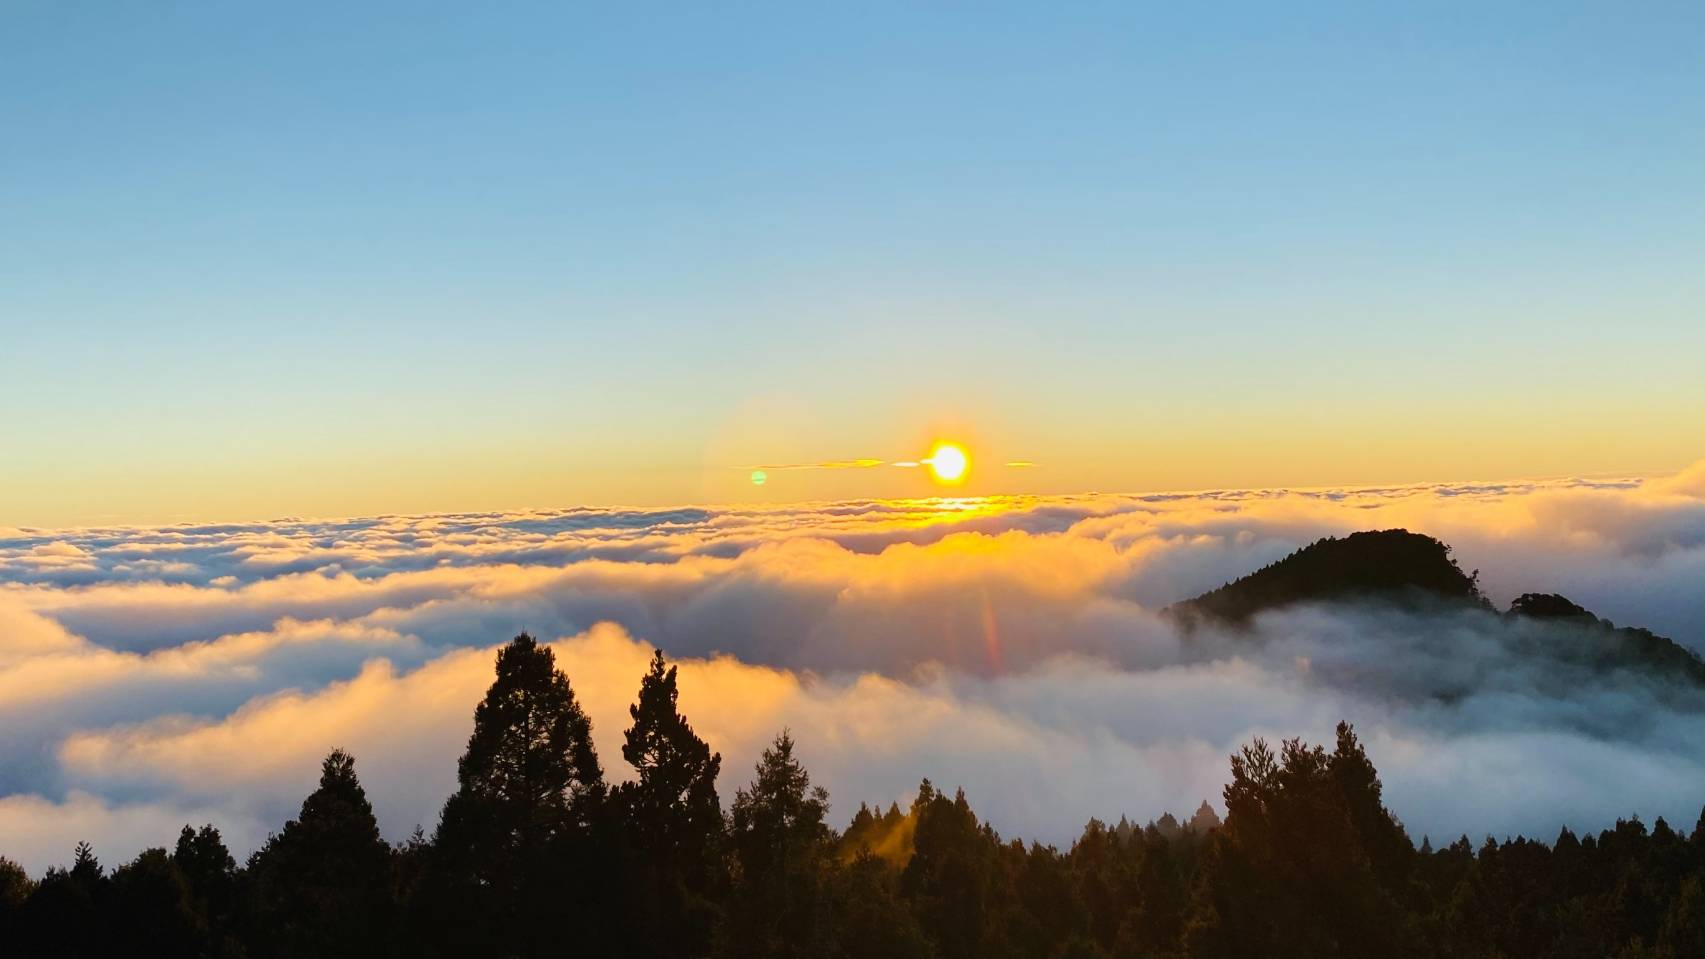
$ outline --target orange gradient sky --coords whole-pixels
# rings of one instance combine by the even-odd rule
[[[1208,15],[1188,6],[1047,7],[677,10],[667,16],[549,6],[509,15],[378,2],[319,16],[301,9],[80,10],[50,3],[0,12],[0,86],[0,131],[29,149],[0,150],[0,527],[603,504],[739,502],[932,495],[929,476],[905,469],[780,471],[758,487],[739,466],[859,459],[916,460],[942,437],[965,442],[975,464],[960,492],[1193,489],[1673,472],[1705,453],[1705,80],[1697,5],[1627,17],[1609,7],[1538,19],[1523,8],[1454,13],[1362,5],[1315,13],[1260,3]]]

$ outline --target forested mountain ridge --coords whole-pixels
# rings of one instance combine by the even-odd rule
[[[1495,611],[1478,587],[1478,572],[1463,574],[1445,542],[1399,528],[1323,538],[1265,567],[1201,595],[1166,607],[1162,613],[1188,631],[1211,625],[1244,630],[1260,613],[1308,603],[1373,606],[1417,612]],[[1506,623],[1535,627],[1543,641],[1526,644],[1534,655],[1546,656],[1601,671],[1626,669],[1705,688],[1705,660],[1679,643],[1641,628],[1618,627],[1556,594],[1528,593],[1518,597],[1501,617]]]
[[[1705,687],[1705,662],[1695,653],[1672,640],[1640,627],[1619,627],[1610,621],[1599,617],[1560,595],[1527,593],[1514,600],[1505,616],[1513,620],[1542,623],[1571,629],[1586,640],[1573,646],[1577,651],[1591,657],[1595,666],[1607,669],[1631,665],[1668,676],[1686,679]]]
[[[70,869],[51,869],[37,881],[0,856],[0,954],[36,957],[505,957],[582,956],[981,959],[1228,959],[1232,957],[1601,957],[1668,959],[1705,955],[1705,813],[1687,836],[1658,819],[1649,830],[1635,817],[1595,836],[1563,830],[1551,845],[1522,838],[1418,846],[1384,803],[1381,780],[1352,728],[1339,723],[1333,748],[1256,740],[1231,757],[1223,823],[1206,804],[1184,825],[1169,815],[1142,828],[1091,821],[1068,849],[1003,839],[959,791],[950,797],[925,778],[907,809],[860,807],[843,833],[829,826],[829,795],[813,782],[784,730],[724,811],[716,787],[720,762],[677,709],[676,670],[658,653],[641,681],[623,754],[637,775],[612,788],[591,745],[590,726],[551,650],[523,634],[504,647],[437,828],[393,847],[384,843],[351,755],[334,749],[298,815],[239,867],[214,826],[184,827],[173,849],[150,849],[109,873],[86,843],[78,845]]]
[[[1327,536],[1261,569],[1194,598],[1170,605],[1163,611],[1188,627],[1210,621],[1241,626],[1263,611],[1301,603],[1375,600],[1388,603],[1490,606],[1480,592],[1474,575],[1464,574],[1450,555],[1450,547],[1434,538],[1400,529],[1356,532],[1341,538]]]

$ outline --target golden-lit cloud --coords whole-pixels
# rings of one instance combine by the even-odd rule
[[[388,833],[398,837],[437,814],[497,643],[525,628],[550,639],[593,718],[604,763],[618,776],[626,706],[653,645],[682,663],[682,702],[696,726],[725,756],[725,797],[778,728],[793,727],[808,764],[841,805],[901,799],[922,775],[967,787],[1000,828],[1059,842],[1088,815],[1148,817],[1217,796],[1227,750],[1253,734],[1323,736],[1340,716],[1361,722],[1396,803],[1422,829],[1525,828],[1654,809],[1650,799],[1705,790],[1705,769],[1687,753],[1701,730],[1692,709],[1628,681],[1592,681],[1535,670],[1518,652],[1535,641],[1494,617],[1463,624],[1299,611],[1265,620],[1259,647],[1206,636],[1184,643],[1153,610],[1261,566],[1322,535],[1401,525],[1444,538],[1500,604],[1528,589],[1558,590],[1599,613],[1698,645],[1705,641],[1705,503],[1694,470],[1671,478],[1059,497],[977,497],[654,510],[550,510],[150,528],[11,532],[0,551],[0,836],[38,828],[54,862],[77,837],[125,845],[172,816],[217,812],[242,843],[260,841],[310,786],[319,756],[334,745],[354,750]],[[1462,804],[1478,784],[1516,769],[1555,788],[1511,805],[1496,824]],[[1477,690],[1443,705],[1429,691],[1464,674]],[[1437,766],[1442,741],[1458,765]]]

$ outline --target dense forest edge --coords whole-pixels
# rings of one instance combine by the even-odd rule
[[[299,813],[240,866],[213,825],[185,826],[173,846],[150,849],[109,871],[86,843],[37,879],[0,855],[0,955],[86,957],[516,957],[617,954],[642,957],[1037,957],[1244,957],[1705,957],[1705,810],[1689,832],[1631,817],[1597,834],[1416,843],[1384,802],[1378,772],[1349,724],[1340,723],[1331,746],[1254,740],[1231,757],[1223,823],[1206,802],[1185,822],[1169,814],[1146,824],[1089,822],[1067,849],[1002,837],[973,811],[969,798],[922,780],[909,807],[860,805],[843,830],[832,827],[828,793],[815,786],[790,734],[782,730],[725,808],[719,788],[721,761],[678,710],[677,670],[658,651],[641,679],[621,752],[632,778],[607,777],[586,715],[551,649],[523,633],[503,647],[436,826],[394,846],[384,841],[350,754],[332,750]],[[1171,610],[1180,619],[1240,621],[1281,603],[1336,598],[1393,591],[1466,605],[1485,615],[1556,621],[1603,638],[1612,654],[1691,675],[1697,656],[1643,630],[1618,629],[1559,596],[1527,593],[1499,615],[1437,541],[1397,530],[1324,540],[1258,572]],[[1412,563],[1412,576],[1366,570],[1375,556]]]
[[[1378,774],[1349,724],[1340,724],[1331,750],[1289,739],[1275,748],[1258,738],[1231,757],[1223,824],[1206,805],[1184,824],[1169,815],[1141,827],[1091,821],[1068,849],[1002,839],[959,792],[951,796],[924,779],[909,809],[860,807],[844,830],[830,828],[828,793],[814,785],[787,732],[780,733],[724,813],[716,787],[721,761],[677,710],[676,670],[658,652],[643,678],[622,752],[635,778],[610,784],[592,746],[590,725],[551,649],[523,634],[504,647],[436,830],[393,846],[384,841],[349,754],[334,749],[300,812],[239,867],[213,825],[185,826],[172,849],[152,848],[109,873],[86,843],[35,882],[15,863],[0,858],[0,941],[8,955],[243,957],[628,955],[654,957],[906,957],[1557,956],[1680,957],[1705,955],[1705,816],[1684,836],[1660,818],[1649,829],[1635,817],[1593,836],[1564,831],[1549,844],[1524,838],[1416,846],[1383,802]]]

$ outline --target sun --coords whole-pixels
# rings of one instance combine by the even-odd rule
[[[963,447],[953,443],[940,443],[935,446],[927,460],[936,481],[945,484],[957,484],[963,480],[969,465],[969,457]]]

